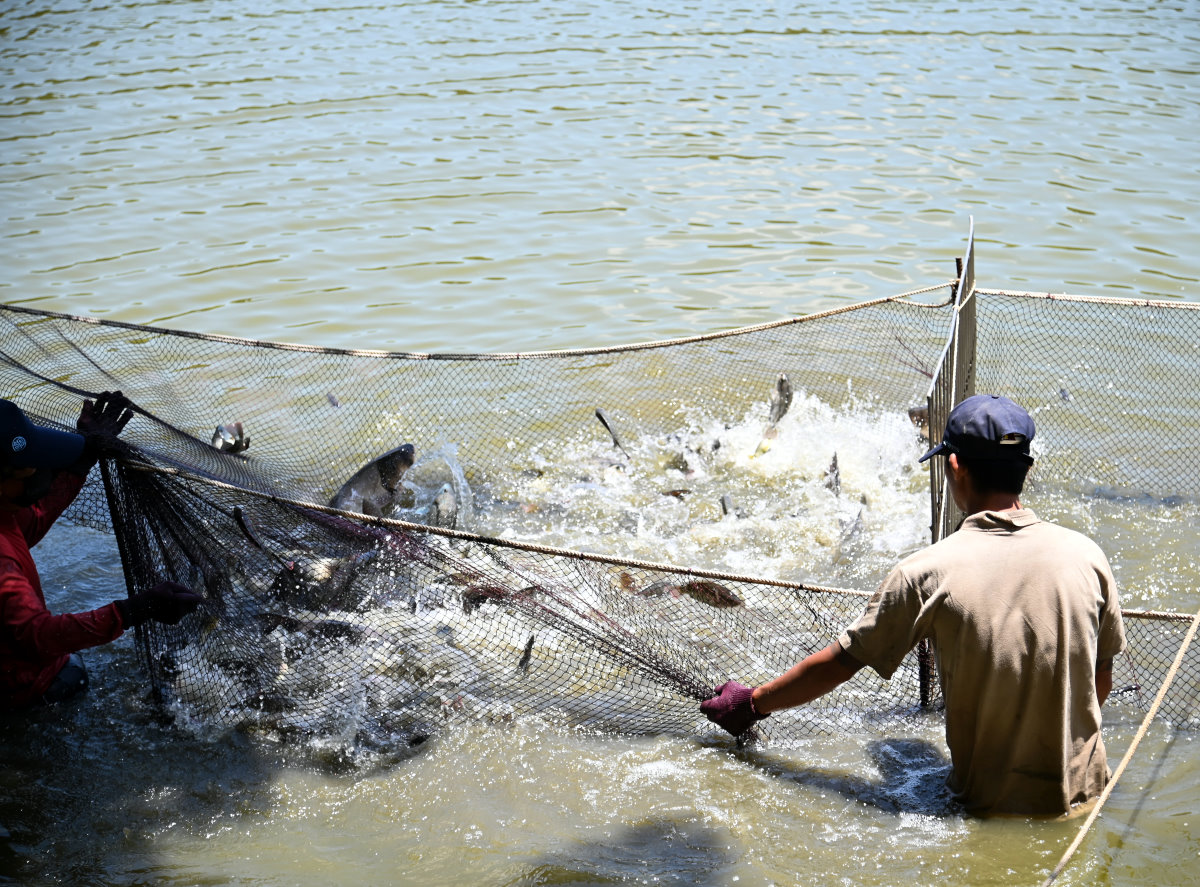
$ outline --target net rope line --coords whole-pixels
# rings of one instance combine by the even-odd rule
[[[1120,297],[1107,297],[1076,295],[1060,293],[994,289],[979,287],[974,292],[979,295],[1038,299],[1054,301],[1100,304],[1128,307],[1141,307],[1200,310],[1200,302],[1135,299]]]
[[[1181,665],[1188,649],[1200,626],[1200,609],[1192,618],[1188,630],[1153,702],[1128,749],[1086,820],[1050,875],[1041,883],[1040,887],[1050,887],[1064,870],[1088,834],[1147,732]]]
[[[252,489],[170,468],[140,463],[129,465],[133,470],[181,478],[184,482],[195,481],[212,487],[246,494],[272,503],[348,519],[376,527],[443,536],[449,538],[540,554],[658,572],[682,574],[703,578],[767,586],[822,594],[845,595],[868,599],[875,593],[869,590],[796,582],[773,578],[690,567],[674,564],[619,557],[482,535],[460,530],[362,514]],[[1122,608],[1122,617],[1152,621],[1175,622],[1191,622],[1194,618],[1184,613],[1150,610],[1135,610]]]
[[[243,493],[273,503],[343,518],[377,527],[438,535],[456,539],[591,562],[662,572],[682,574],[703,578],[777,587],[791,590],[869,598],[874,592],[864,590],[802,583],[633,559],[623,558],[481,535],[459,530],[414,523],[341,510],[331,507],[248,488],[174,469],[140,463],[129,466],[134,470],[181,478],[186,481],[197,481],[215,488]]]
[[[727,330],[687,337],[603,347],[520,352],[475,353],[469,352],[412,352],[326,347],[252,339],[141,324],[102,318],[36,309],[4,303],[3,309],[43,318],[49,317],[101,326],[107,326],[143,332],[151,331],[190,339],[305,353],[411,360],[471,360],[492,361],[570,357],[641,351],[711,341],[760,332],[822,319],[880,304],[902,302],[914,296],[958,286],[958,279],[951,279],[943,282],[889,296],[805,315]],[[931,304],[913,303],[931,308],[943,308],[947,303]]]

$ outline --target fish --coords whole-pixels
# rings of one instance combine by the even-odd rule
[[[595,409],[595,415],[610,435],[616,448],[620,449],[627,459],[630,458],[628,453],[621,442],[615,431],[610,423],[606,414],[602,408]]]
[[[667,457],[663,467],[665,471],[675,470],[683,474],[685,478],[690,478],[695,475],[695,471],[690,464],[685,453],[684,452],[674,453]]]
[[[730,494],[726,494],[721,497],[720,504],[723,517],[732,514],[739,519],[746,519],[746,514],[740,507],[736,506],[732,497]]]
[[[287,561],[276,575],[271,587],[271,594],[279,601],[317,612],[333,610],[355,610],[364,604],[369,596],[369,590],[354,582],[360,570],[377,556],[374,550],[344,557],[316,556],[302,553],[293,560]]]
[[[680,586],[681,591],[686,595],[700,602],[716,608],[728,608],[741,606],[745,603],[738,595],[725,586],[714,581],[701,579],[689,581]]]
[[[249,515],[239,506],[235,506],[232,512],[236,522],[243,533],[250,542],[257,548],[265,551],[256,528]]]
[[[517,665],[518,670],[524,672],[528,671],[531,660],[532,651],[535,639],[535,635],[531,634],[529,639],[525,646],[524,651]]]
[[[840,532],[834,560],[838,563],[847,562],[850,558],[849,549],[857,542],[863,531],[868,514],[867,498],[864,494],[860,499],[860,506],[853,518],[839,518]]]
[[[359,642],[364,636],[365,628],[342,620],[327,619],[313,620],[302,619],[279,613],[259,612],[253,617],[266,634],[280,628],[290,633],[306,633],[327,639],[338,639]]]
[[[924,442],[929,442],[929,412],[927,406],[917,406],[908,409],[908,416],[914,427],[916,427],[921,438]]]
[[[793,389],[787,374],[780,372],[769,397],[769,409],[767,435],[774,438],[777,434],[777,425],[788,412],[793,398]]]
[[[429,508],[427,519],[428,525],[451,529],[456,528],[458,516],[458,500],[451,483],[445,483],[439,490]]]
[[[840,496],[841,484],[837,453],[834,452],[830,465],[826,472],[825,477],[824,486],[837,496]]]
[[[768,423],[762,439],[751,458],[765,454],[771,447],[771,443],[778,435],[778,424],[789,410],[793,397],[793,388],[786,373],[780,372],[777,377],[769,397],[768,408]]]
[[[669,596],[675,598],[683,595],[714,608],[728,608],[741,606],[745,603],[736,593],[715,581],[703,579],[691,580],[680,583],[672,579],[662,579],[633,592],[638,596],[645,597]]]
[[[492,602],[499,602],[507,599],[510,594],[509,589],[497,585],[481,584],[466,588],[461,593],[461,599],[464,614],[469,615],[485,603]]]
[[[230,423],[217,425],[211,440],[211,445],[219,451],[234,454],[242,452],[249,448],[250,442],[249,436],[244,433],[244,425],[239,421]]]
[[[379,518],[394,503],[401,478],[415,461],[415,449],[411,443],[406,443],[377,457],[356,471],[341,487],[329,503],[330,507],[346,511],[353,511]]]
[[[473,585],[461,591],[461,599],[464,614],[469,615],[484,604],[489,602],[499,604],[505,602],[521,603],[528,600],[536,593],[537,589],[531,586],[514,591],[500,585],[484,583]]]

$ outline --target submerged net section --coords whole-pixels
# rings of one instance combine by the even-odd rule
[[[405,747],[460,719],[503,721],[528,714],[621,733],[713,733],[695,704],[726,677],[758,684],[827,644],[861,612],[867,594],[897,558],[928,541],[928,480],[918,468],[925,396],[952,322],[952,308],[895,297],[821,315],[707,337],[607,350],[498,355],[415,355],[281,346],[68,317],[9,306],[0,307],[0,370],[4,391],[37,420],[72,427],[83,396],[121,388],[139,410],[122,437],[123,453],[94,472],[70,516],[115,532],[132,593],[168,577],[204,592],[205,605],[177,627],[143,626],[137,634],[153,686],[167,710],[197,723],[393,748]],[[868,670],[817,703],[761,722],[762,737],[782,741],[816,732],[894,725],[922,711],[916,653],[888,683]],[[1104,485],[1150,496],[1190,496],[1195,488],[1137,472],[1123,451],[1097,459],[1085,428],[1071,438],[1045,434],[1038,483],[1078,487],[1080,461],[1106,469]],[[1183,631],[1171,617],[1129,623],[1130,654],[1117,664],[1115,701],[1135,706],[1154,691]],[[990,301],[980,300],[980,382],[1022,400],[1041,390],[1020,388],[1025,368],[1006,355],[992,359],[990,323],[1038,325],[1054,320],[991,320]],[[1199,668],[1194,663],[1162,712],[1179,723],[1196,722]],[[377,469],[386,452],[404,470],[397,478]],[[1137,451],[1139,423],[1126,419],[1129,452]]]
[[[790,665],[795,656],[821,648],[863,605],[864,597],[851,591],[822,590],[695,572],[685,573],[598,557],[570,557],[528,546],[483,541],[471,534],[367,520],[272,497],[246,497],[240,489],[141,469],[125,461],[111,473],[119,532],[153,555],[146,574],[132,577],[136,587],[166,574],[204,590],[208,603],[194,625],[150,628],[148,656],[158,683],[178,712],[190,718],[289,735],[352,738],[357,745],[388,747],[417,743],[446,725],[465,719],[502,723],[519,716],[540,715],[585,727],[627,733],[709,732],[696,706],[728,673],[759,682]],[[915,710],[915,673],[911,668],[888,686],[876,679],[813,708],[771,721],[763,734],[784,737],[902,716]]]

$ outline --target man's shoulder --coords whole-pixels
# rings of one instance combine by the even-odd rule
[[[1072,546],[1078,549],[1102,555],[1102,550],[1096,541],[1081,531],[1050,521],[1039,519],[1035,524],[1031,524],[1027,529],[1049,540],[1049,544],[1065,546]]]
[[[922,573],[943,568],[958,561],[973,562],[975,558],[995,552],[996,540],[1018,539],[1026,543],[1035,542],[1039,547],[1054,548],[1064,556],[1076,555],[1107,560],[1100,546],[1086,534],[1063,525],[1042,519],[1027,508],[1005,515],[988,512],[968,517],[959,529],[937,542],[911,553],[899,561],[895,570],[907,574]],[[1008,544],[1001,540],[1000,545]]]

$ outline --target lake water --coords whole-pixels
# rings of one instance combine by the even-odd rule
[[[1200,234],[1200,11],[1194,3],[812,4],[812,8],[700,2],[424,2],[297,7],[278,2],[88,4],[32,0],[0,5],[0,215],[4,248],[0,300],[48,309],[213,333],[318,345],[424,351],[533,351],[657,340],[799,315],[949,280],[974,216],[981,287],[1196,301]],[[366,771],[241,734],[213,736],[161,723],[145,700],[134,644],[127,639],[88,654],[94,690],[78,705],[0,721],[0,880],[25,884],[734,884],[1037,884],[1057,860],[1079,823],[980,822],[947,813],[935,800],[944,769],[940,722],[918,723],[906,738],[823,737],[800,748],[743,752],[677,738],[594,737],[539,722],[452,731],[408,762]],[[1200,766],[1194,733],[1155,726],[1062,884],[1197,884]],[[1101,532],[1131,603],[1194,612],[1199,602],[1192,507]],[[35,552],[54,611],[98,606],[124,591],[113,540],[89,530],[62,525]],[[1134,734],[1137,719],[1115,718],[1105,728],[1114,765]],[[1086,507],[1053,503],[1064,522],[1095,530]],[[893,556],[921,543],[905,536]]]

